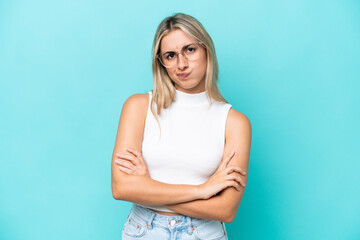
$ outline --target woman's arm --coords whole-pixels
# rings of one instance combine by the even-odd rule
[[[128,98],[124,104],[121,114],[114,148],[112,157],[111,172],[111,184],[113,197],[118,200],[123,200],[146,205],[155,205],[174,204],[203,198],[202,197],[197,185],[171,184],[163,183],[144,176],[129,175],[119,170],[114,161],[116,158],[116,153],[125,154],[127,153],[126,146],[138,151],[141,151],[142,141],[149,99],[148,94],[134,94]]]
[[[193,217],[216,220],[229,223],[233,221],[236,215],[237,210],[239,206],[245,190],[243,186],[239,192],[234,188],[227,188],[222,191],[220,195],[213,196],[212,198],[205,200],[196,200],[189,202],[170,205],[164,206],[181,214]],[[227,120],[226,127],[226,141],[224,151],[224,157],[234,148],[236,153],[231,160],[228,165],[235,165],[248,172],[251,140],[251,125],[249,119],[243,114],[233,109],[230,109]],[[243,181],[247,183],[248,174],[241,177],[246,179]]]

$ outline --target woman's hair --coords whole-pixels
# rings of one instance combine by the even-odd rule
[[[158,60],[156,56],[160,51],[160,45],[162,38],[171,32],[180,29],[189,36],[203,43],[206,50],[207,62],[205,81],[205,88],[209,102],[212,103],[211,99],[221,102],[228,103],[221,94],[217,86],[218,76],[218,64],[214,45],[210,36],[200,22],[192,16],[182,13],[177,13],[166,18],[159,24],[154,38],[152,50],[152,67],[154,82],[152,93],[152,99],[150,104],[152,112],[160,126],[157,115],[161,113],[163,108],[169,107],[172,102],[176,100],[176,93],[174,84],[163,65]],[[157,106],[157,113],[155,115],[153,104],[155,102]]]

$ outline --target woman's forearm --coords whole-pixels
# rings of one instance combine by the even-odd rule
[[[138,175],[123,175],[121,181],[112,181],[112,187],[113,197],[118,200],[122,200],[141,204],[146,205],[160,205],[173,204],[185,202],[194,200],[202,198],[199,189],[197,185],[173,184],[169,184],[157,181],[147,177]]]
[[[175,204],[165,205],[165,207],[178,213],[184,215],[197,218],[207,219],[225,222],[229,222],[229,213],[225,206],[222,205],[223,199],[219,195],[215,195],[209,199],[194,200],[189,202]]]
[[[213,220],[222,221],[227,223],[231,223],[234,219],[238,208],[242,199],[245,189],[246,188],[241,188],[240,192],[235,189],[231,187],[221,191],[219,195],[216,195],[208,199],[195,200],[193,201],[182,203],[167,205],[163,206],[180,214],[181,214],[193,217]]]

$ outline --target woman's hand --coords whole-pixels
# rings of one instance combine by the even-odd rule
[[[214,174],[204,183],[199,185],[199,190],[201,195],[203,199],[208,199],[219,192],[228,187],[233,187],[240,191],[240,184],[245,188],[245,183],[241,177],[241,175],[246,175],[246,172],[240,168],[236,166],[227,166],[227,165],[234,155],[235,151],[232,151],[220,164],[218,168]]]
[[[131,155],[126,155],[117,153],[116,155],[119,159],[120,160],[116,159],[115,162],[118,166],[119,164],[119,169],[124,172],[131,175],[140,175],[151,178],[150,177],[150,173],[149,175],[148,169],[144,160],[141,153],[135,150],[128,148],[126,148],[127,151],[131,153]]]

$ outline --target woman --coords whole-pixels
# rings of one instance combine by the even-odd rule
[[[186,14],[178,13],[163,20],[158,27],[153,44],[153,67],[154,89],[146,94],[134,94],[127,99],[122,110],[112,160],[112,192],[115,199],[133,202],[132,208],[123,227],[122,239],[228,239],[224,222],[232,223],[244,192],[250,152],[251,126],[248,118],[243,114],[235,110],[222,96],[217,87],[218,67],[213,41],[199,21]]]

